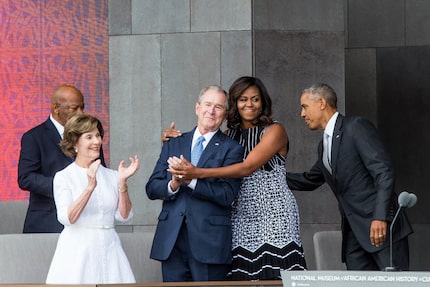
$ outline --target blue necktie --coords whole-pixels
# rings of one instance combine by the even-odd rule
[[[197,140],[191,152],[191,163],[196,166],[204,149],[202,144],[205,139],[204,136],[200,136]]]

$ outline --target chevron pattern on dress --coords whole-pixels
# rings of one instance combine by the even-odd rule
[[[230,275],[233,280],[276,280],[281,279],[280,270],[306,270],[306,264],[302,246],[298,246],[295,242],[292,242],[282,248],[279,248],[269,244],[262,245],[259,249],[254,252],[251,252],[241,247],[239,247],[233,250],[233,268]]]

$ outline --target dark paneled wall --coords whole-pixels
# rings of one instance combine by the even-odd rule
[[[392,156],[394,166],[396,173],[396,192],[407,191],[417,193],[419,200],[415,207],[407,211],[413,224],[430,224],[430,213],[425,205],[430,199],[430,195],[427,191],[426,176],[430,174],[430,136],[426,131],[430,113],[429,109],[430,103],[430,29],[423,29],[430,26],[430,1],[416,0],[350,0],[345,2],[347,9],[347,35],[345,61],[346,112],[350,115],[364,115],[371,119],[378,127]]]
[[[345,0],[346,20],[345,83],[345,109],[347,115],[363,115],[371,119],[377,126],[391,154],[396,174],[396,190],[399,194],[403,189],[418,195],[418,204],[407,211],[416,232],[410,238],[411,270],[430,270],[429,252],[423,245],[430,233],[430,214],[428,207],[430,196],[426,180],[430,173],[430,136],[426,129],[430,118],[430,28],[430,1],[422,0]]]
[[[430,27],[430,1],[418,0],[387,0],[303,1],[256,1],[253,8],[254,18],[254,73],[266,84],[273,99],[275,116],[286,125],[291,147],[288,160],[288,168],[293,171],[303,171],[309,168],[316,158],[316,146],[322,134],[309,131],[300,118],[299,94],[302,89],[315,82],[327,82],[338,92],[340,112],[350,115],[359,115],[367,117],[377,125],[392,156],[396,174],[396,192],[407,190],[418,195],[418,205],[407,211],[419,234],[427,234],[430,227],[430,213],[425,205],[430,199],[430,193],[426,192],[426,175],[430,175],[430,135],[425,131],[430,115],[430,88],[430,31],[421,27]],[[311,254],[309,238],[317,230],[338,228],[339,219],[335,199],[326,185],[313,192],[295,192],[300,208],[302,235],[307,254]],[[430,261],[413,262],[414,270],[430,270]],[[418,246],[412,245],[410,254],[418,254]]]
[[[430,134],[428,125],[430,121],[430,46],[423,46],[419,47],[377,48],[377,60],[378,110],[378,124],[392,156],[396,174],[396,188],[399,192],[405,190],[417,194],[419,200],[416,206],[408,211],[412,223],[426,224],[430,223],[430,211],[428,207],[430,196],[427,178],[430,174]]]

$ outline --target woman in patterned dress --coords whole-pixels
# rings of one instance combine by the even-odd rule
[[[264,85],[258,78],[250,77],[241,77],[232,84],[229,91],[229,105],[230,109],[227,116],[227,134],[239,142],[245,149],[244,162],[226,167],[209,169],[196,168],[183,157],[179,158],[173,157],[169,159],[170,170],[172,174],[186,178],[229,177],[244,177],[239,195],[233,207],[232,218],[233,240],[233,258],[231,274],[231,278],[235,280],[267,280],[280,279],[280,270],[306,270],[306,264],[300,236],[300,228],[298,207],[294,196],[287,184],[285,163],[288,150],[288,138],[284,127],[272,119],[271,99]],[[177,135],[181,131],[175,130],[173,125],[163,135]]]

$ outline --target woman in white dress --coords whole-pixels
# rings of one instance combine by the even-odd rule
[[[135,283],[135,279],[129,263],[114,227],[114,220],[124,222],[130,220],[133,216],[131,203],[127,190],[127,179],[136,173],[139,167],[139,160],[137,156],[130,158],[131,164],[126,168],[124,161],[120,162],[117,171],[102,166],[99,159],[104,131],[100,121],[95,117],[84,114],[72,116],[66,123],[61,147],[64,153],[75,158],[74,162],[54,176],[54,196],[59,222],[63,224],[64,228],[59,237],[56,250],[46,280],[46,284],[99,284],[122,283]]]

